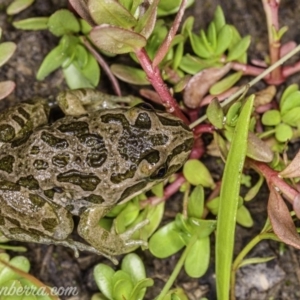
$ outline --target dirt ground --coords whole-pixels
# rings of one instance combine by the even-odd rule
[[[12,20],[21,19],[37,16],[48,16],[59,8],[66,7],[66,0],[36,0],[33,6],[13,18],[7,16],[3,10],[10,0],[0,0],[0,26],[3,30],[3,36],[2,41],[14,41],[18,47],[14,56],[0,71],[0,81],[7,79],[14,80],[17,86],[13,94],[0,103],[0,110],[7,106],[30,98],[36,95],[52,99],[58,92],[66,87],[61,71],[56,72],[40,82],[36,81],[35,75],[43,58],[57,43],[57,39],[47,31],[25,31],[15,30],[11,24]],[[299,251],[289,247],[280,248],[278,243],[267,241],[263,241],[255,248],[251,255],[260,257],[273,255],[277,258],[265,264],[252,265],[241,269],[238,273],[236,291],[238,300],[250,299],[261,300],[265,299],[288,300],[300,299],[300,284]],[[63,247],[32,244],[25,244],[29,251],[25,254],[32,264],[31,273],[45,283],[51,286],[76,287],[79,295],[71,297],[62,297],[62,299],[90,299],[92,294],[98,291],[92,275],[93,267],[100,262],[107,262],[103,257],[83,252],[77,260],[72,251]],[[225,1],[209,0],[196,1],[195,5],[187,10],[186,16],[192,15],[196,16],[196,29],[204,28],[212,18],[216,5],[221,4],[228,23],[235,25],[243,37],[248,34],[252,36],[252,41],[249,56],[253,59],[263,59],[268,53],[268,44],[266,24],[261,0],[246,1],[234,0]],[[190,300],[197,300],[204,296],[211,300],[216,299],[214,265],[214,254],[212,249],[211,265],[206,275],[199,279],[191,279],[182,270],[175,285],[185,289]],[[171,273],[178,259],[178,255],[162,260],[155,259],[147,252],[139,252],[145,263],[147,270],[147,276],[155,280],[155,286],[147,291],[147,299],[153,299],[161,289]],[[266,207],[268,192],[265,186],[258,196],[248,205],[255,222],[254,227],[249,230],[238,226],[236,238],[236,246],[235,253],[239,252],[250,239],[261,230],[266,216]],[[300,20],[300,0],[282,0],[280,14],[280,24],[289,26],[289,30],[283,41],[295,40],[299,44]],[[215,178],[221,178],[223,170],[215,167],[215,161],[211,158],[205,158],[207,163]],[[179,210],[180,198],[174,197],[167,206],[171,215]],[[300,81],[298,75],[289,79],[288,84]],[[125,89],[124,94],[138,89],[122,85]],[[291,148],[296,152],[299,146],[295,144]],[[102,83],[103,87],[107,79],[104,74]],[[265,86],[261,82],[255,89]]]

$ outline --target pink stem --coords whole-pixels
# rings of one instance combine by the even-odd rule
[[[284,194],[286,199],[287,199],[292,205],[295,198],[299,193],[299,192],[294,189],[289,185],[281,178],[278,176],[278,172],[271,169],[268,165],[264,163],[251,160],[250,161],[250,165],[257,171],[263,175],[266,179],[269,185],[271,184],[278,188]]]
[[[176,174],[177,177],[175,181],[167,186],[164,190],[164,194],[163,197],[159,197],[153,196],[155,197],[150,197],[146,200],[145,200],[140,203],[141,207],[144,207],[149,204],[154,205],[156,205],[164,201],[165,201],[179,190],[181,186],[186,180],[182,174]]]
[[[168,112],[173,114],[183,120],[187,124],[189,124],[189,121],[179,108],[178,104],[171,94],[167,86],[162,79],[160,71],[158,67],[153,67],[150,59],[145,50],[146,49],[138,49],[135,53],[142,67],[147,75],[148,79],[156,91],[159,95],[163,104]]]
[[[279,60],[280,56],[280,49],[281,45],[280,40],[276,39],[276,37],[274,37],[273,30],[278,31],[279,29],[278,13],[280,0],[262,0],[267,22],[269,40],[270,58],[270,63],[273,64]],[[281,66],[279,66],[279,67],[272,71],[271,74],[271,78],[276,82],[282,81],[282,73]]]
[[[153,60],[153,67],[154,67],[158,66],[161,61],[163,60],[169,49],[178,29],[184,14],[185,8],[187,1],[188,0],[182,0],[181,4],[175,19],[172,26],[169,31],[167,35],[157,52]]]

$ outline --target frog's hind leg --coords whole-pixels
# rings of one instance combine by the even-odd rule
[[[0,190],[0,231],[8,238],[14,240],[50,244],[65,244],[69,236],[73,229],[73,220],[71,214],[59,205],[50,203],[41,196],[21,187],[18,192],[17,188],[12,192],[12,185],[9,190]]]
[[[65,246],[73,249],[77,258],[79,255],[78,250],[83,251],[87,251],[95,253],[99,255],[104,255],[113,261],[113,263],[117,264],[117,260],[108,255],[106,255],[93,247],[68,238],[73,229],[73,222],[72,215],[62,207],[54,203],[49,202],[41,196],[33,193],[22,187],[20,191],[4,191],[0,189],[0,232],[9,239],[24,242],[31,242],[45,244],[52,244]]]
[[[86,209],[80,216],[80,221],[78,227],[78,232],[80,235],[82,237],[95,248],[103,254],[110,257],[113,255],[117,255],[125,253],[133,247],[136,246],[147,246],[147,242],[140,240],[134,240],[130,238],[134,233],[147,224],[148,224],[148,220],[145,220],[137,224],[137,225],[121,234],[118,234],[114,232],[110,232],[106,230],[99,225],[99,220],[109,211],[109,207],[96,206]]]

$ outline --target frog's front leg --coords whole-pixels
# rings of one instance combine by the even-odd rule
[[[85,114],[89,112],[97,111],[101,109],[108,109],[115,108],[119,107],[118,102],[129,103],[133,100],[131,96],[124,97],[120,97],[113,95],[106,94],[94,89],[84,88],[81,89],[69,90],[62,92],[60,92],[56,99],[59,106],[66,115],[79,116]]]
[[[80,235],[82,237],[95,248],[107,256],[116,255],[122,254],[127,252],[134,246],[147,246],[147,242],[140,240],[132,240],[131,238],[132,234],[144,226],[148,224],[148,220],[142,221],[132,228],[121,234],[117,234],[113,232],[109,232],[101,227],[100,228],[99,221],[111,208],[100,206],[96,206],[89,208],[80,215],[80,221],[78,227],[78,232]]]

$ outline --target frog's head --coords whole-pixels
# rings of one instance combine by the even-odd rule
[[[191,130],[178,118],[165,112],[155,110],[149,105],[143,103],[121,112],[115,110],[113,114],[106,114],[101,118],[102,122],[117,125],[118,123],[122,125],[122,132],[119,137],[117,150],[121,161],[127,166],[123,169],[121,168],[111,174],[110,181],[115,185],[111,188],[118,187],[119,191],[122,190],[119,201],[124,202],[136,195],[151,188],[154,185],[162,181],[172,174],[179,170],[187,159],[191,151],[194,139]]]

